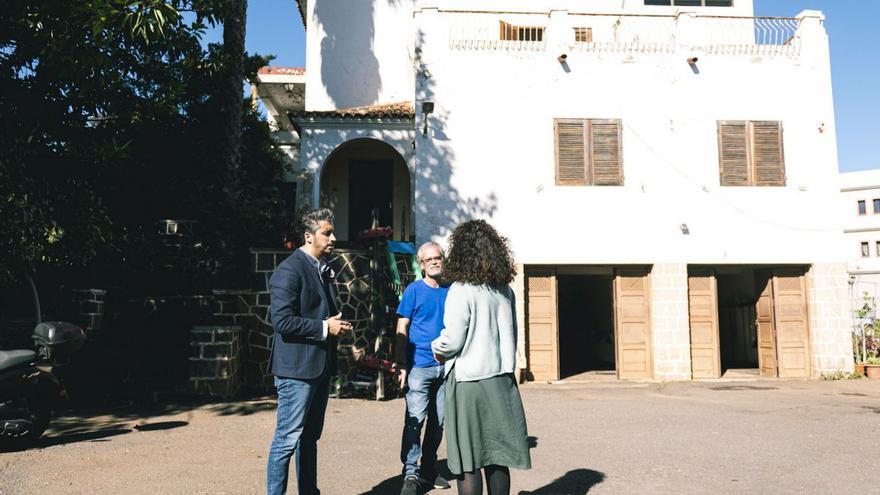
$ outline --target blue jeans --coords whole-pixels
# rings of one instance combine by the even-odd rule
[[[278,402],[276,416],[276,427],[268,458],[267,477],[267,494],[272,495],[284,495],[287,489],[290,457],[295,454],[298,495],[315,495],[320,493],[317,487],[317,442],[322,432],[329,391],[329,375],[325,373],[316,378],[307,380],[281,377],[276,376],[274,380],[278,396]]]
[[[413,368],[409,370],[407,380],[408,390],[405,397],[406,403],[406,410],[401,449],[401,461],[404,465],[403,472],[404,477],[420,475],[432,481],[436,474],[437,451],[441,441],[443,432],[444,404],[445,391],[443,365],[423,368]],[[427,419],[424,442],[420,445],[421,429]],[[419,474],[418,462],[420,456],[422,470]]]

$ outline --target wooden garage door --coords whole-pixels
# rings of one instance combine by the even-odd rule
[[[773,291],[772,286],[773,284],[772,279],[768,279],[756,304],[756,320],[758,347],[759,368],[762,376],[777,376],[776,337],[775,338]]]
[[[803,270],[797,269],[774,270],[773,285],[773,295],[779,377],[788,378],[809,378],[810,372],[808,318],[806,308],[806,284]]]
[[[718,320],[717,293],[717,283],[713,269],[696,269],[689,270],[688,279],[689,321],[690,331],[692,374],[693,379],[708,378],[717,378],[721,377]]]
[[[528,366],[535,380],[559,380],[558,323],[556,289],[557,284],[555,271],[551,270],[528,272],[527,277],[527,332],[526,336],[528,349]]]
[[[648,273],[646,269],[617,269],[614,283],[615,329],[617,356],[617,373],[619,379],[648,379],[652,377],[651,333],[649,303],[650,305]]]

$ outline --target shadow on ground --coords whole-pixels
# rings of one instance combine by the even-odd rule
[[[586,469],[577,469],[568,472],[563,476],[546,485],[531,491],[520,491],[518,495],[585,495],[594,486],[605,480],[605,474],[594,470]]]
[[[147,433],[182,428],[190,425],[187,420],[159,420],[163,417],[186,414],[188,419],[192,410],[203,409],[220,416],[245,416],[265,411],[273,411],[276,407],[276,399],[262,398],[220,402],[203,400],[181,400],[165,403],[139,404],[129,401],[104,406],[81,408],[57,412],[45,434],[32,448],[43,448],[81,442],[110,442],[113,437],[134,432]]]
[[[357,495],[399,495],[402,488],[403,480],[403,475],[401,474],[383,481],[368,491],[361,493]],[[441,476],[449,480],[451,484],[455,484],[453,476],[448,469],[446,459],[440,459],[437,464],[437,468]],[[418,493],[423,494],[433,490],[436,493],[449,493],[448,491],[442,490],[423,489]]]

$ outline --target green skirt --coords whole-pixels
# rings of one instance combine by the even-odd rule
[[[444,427],[446,435],[448,466],[452,473],[458,475],[492,465],[505,466],[520,469],[530,469],[531,465],[526,423],[522,402],[513,374],[507,374],[476,381],[456,382],[454,367],[447,376],[445,384],[445,414]]]

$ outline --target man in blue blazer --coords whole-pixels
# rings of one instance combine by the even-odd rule
[[[323,257],[332,252],[335,241],[332,212],[327,209],[314,209],[306,212],[300,219],[300,228],[303,233],[303,246],[297,249],[276,268],[269,281],[271,321],[274,327],[272,357],[272,371],[278,396],[276,427],[268,458],[267,479],[267,492],[271,495],[286,494],[290,457],[295,456],[298,493],[302,495],[318,495],[321,491],[317,487],[317,442],[321,435],[328,398],[330,376],[335,373],[336,357],[336,339],[352,330],[351,323],[343,320],[336,304],[336,292],[332,277],[332,271]]]

